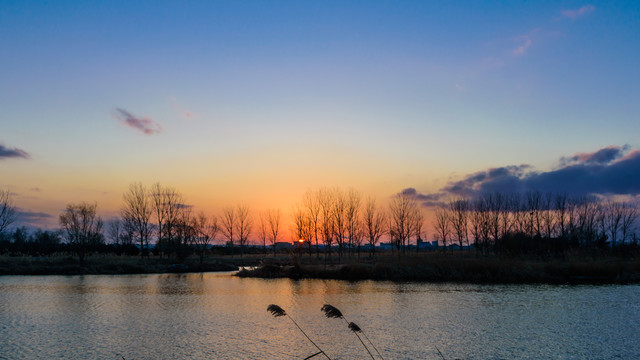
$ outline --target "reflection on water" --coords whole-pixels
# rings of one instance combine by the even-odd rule
[[[302,359],[316,351],[286,318],[273,318],[265,309],[271,303],[282,306],[333,359],[363,359],[369,356],[341,319],[326,319],[319,309],[327,302],[339,308],[348,320],[359,324],[387,359],[439,359],[435,346],[448,358],[481,359],[587,359],[640,359],[640,286],[563,286],[531,285],[523,286],[397,283],[275,279],[269,280],[235,278],[229,273],[211,274],[93,276],[0,276],[0,359],[118,359],[122,356],[129,360],[138,359]]]

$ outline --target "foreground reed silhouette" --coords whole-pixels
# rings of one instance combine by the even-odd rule
[[[329,304],[325,304],[321,309],[325,314],[326,318],[341,318],[346,322],[348,327],[357,337],[371,357],[371,358],[375,360],[374,356],[358,334],[361,333],[366,339],[373,348],[380,358],[384,360],[384,358],[366,334],[362,330],[358,325],[353,322],[349,322],[343,315],[341,311],[335,307]]]
[[[347,327],[356,335],[358,339],[372,359],[375,360],[375,357],[369,349],[370,345],[382,360],[385,359],[370,339],[356,323],[348,321],[339,309],[332,305],[328,304],[324,304],[321,309],[327,318],[341,318],[347,323]],[[267,311],[271,313],[275,317],[287,316],[309,341],[320,351],[307,357],[303,360],[306,360],[316,356],[322,354],[328,359],[330,358],[304,331],[295,321],[295,320],[288,315],[284,309],[277,305],[272,304],[267,307]],[[436,347],[437,352],[443,360],[446,360],[441,351]],[[359,334],[362,334],[368,342],[369,346],[363,341]]]
[[[271,313],[275,317],[287,316],[293,323],[311,343],[320,351],[307,357],[303,360],[306,360],[316,356],[322,354],[328,359],[331,360],[331,358],[315,343],[297,323],[293,318],[286,313],[286,311],[279,306],[274,304],[272,304],[267,307],[267,311]]]

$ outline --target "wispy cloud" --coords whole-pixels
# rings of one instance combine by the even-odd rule
[[[531,45],[532,43],[531,39],[527,36],[525,36],[523,40],[524,40],[523,43],[512,51],[513,55],[520,56],[518,55],[523,55],[526,51]]]
[[[562,157],[560,160],[560,166],[563,167],[580,163],[587,164],[596,164],[605,165],[621,157],[629,150],[629,146],[626,145],[621,147],[615,146],[609,146],[590,153],[577,153],[569,157]]]
[[[0,145],[0,160],[2,160],[8,158],[20,158],[29,159],[30,155],[25,151],[17,148],[9,148],[1,144]]]
[[[581,195],[599,194],[604,195],[629,195],[634,196],[640,194],[640,183],[636,180],[640,170],[640,150],[629,151],[629,146],[608,146],[589,153],[578,153],[571,156],[561,158],[559,167],[549,171],[537,171],[528,165],[514,165],[487,169],[467,175],[460,180],[451,181],[438,192],[433,194],[419,194],[412,188],[406,189],[402,192],[412,192],[426,206],[436,205],[444,199],[451,196],[474,197],[492,192],[513,193],[520,193],[528,191],[535,191]]]
[[[137,117],[125,110],[120,108],[116,108],[116,113],[114,116],[118,119],[125,125],[132,128],[142,132],[147,135],[151,135],[163,132],[162,131],[162,127],[157,123],[153,119],[145,117]]]
[[[596,9],[593,5],[584,5],[578,9],[572,10],[562,10],[561,12],[562,16],[572,19],[576,19],[592,12]]]
[[[533,45],[533,39],[541,30],[540,26],[530,31],[526,34],[518,36],[513,40],[519,44],[516,48],[512,50],[512,55],[520,56],[526,53],[528,49]]]
[[[35,212],[28,210],[19,209],[16,212],[16,222],[18,226],[29,226],[41,228],[44,228],[55,225],[55,219],[53,215],[47,213],[41,212]]]

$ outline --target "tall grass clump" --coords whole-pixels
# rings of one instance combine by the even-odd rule
[[[293,323],[310,342],[320,351],[307,357],[303,360],[306,360],[321,354],[325,356],[327,359],[331,360],[331,358],[315,343],[297,323],[293,318],[286,313],[286,311],[279,306],[274,304],[272,304],[267,307],[267,311],[271,313],[275,317],[287,316]]]

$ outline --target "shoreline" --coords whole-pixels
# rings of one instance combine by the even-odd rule
[[[617,258],[562,260],[500,259],[490,257],[486,258],[464,257],[457,258],[453,255],[426,257],[421,261],[413,259],[400,259],[396,261],[367,263],[360,262],[326,266],[321,264],[264,264],[252,270],[242,269],[235,275],[241,277],[307,279],[329,279],[355,281],[365,280],[403,282],[407,281],[441,283],[445,282],[483,284],[631,284],[640,283],[640,259],[623,259]]]
[[[371,280],[375,281],[412,282],[491,284],[631,284],[640,283],[640,258],[634,257],[627,258],[614,256],[596,257],[579,256],[574,258],[546,259],[501,258],[493,256],[482,257],[465,254],[428,253],[401,257],[390,255],[343,259],[343,263],[336,263],[334,259],[325,264],[323,259],[303,258],[286,255],[276,257],[252,256],[241,258],[222,257],[205,258],[201,265],[199,258],[189,258],[182,260],[174,258],[145,258],[125,256],[89,256],[82,267],[76,258],[61,256],[46,257],[0,256],[0,275],[105,275],[191,273],[237,271],[233,276],[254,278],[325,279],[356,281]]]
[[[185,260],[161,258],[151,258],[107,256],[103,257],[98,256],[87,258],[81,267],[77,259],[66,256],[55,256],[51,257],[3,256],[0,260],[0,276],[21,275],[27,276],[34,275],[111,275],[144,274],[182,273],[193,272],[213,272],[238,271],[241,267],[258,265],[258,261],[250,258],[242,259],[229,259],[223,258],[207,259],[201,264],[198,258],[190,258]]]

